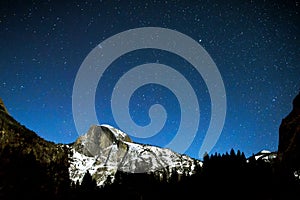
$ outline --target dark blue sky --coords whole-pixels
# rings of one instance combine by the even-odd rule
[[[11,115],[21,123],[47,140],[59,143],[69,143],[74,141],[78,136],[73,119],[72,110],[72,92],[76,75],[83,61],[90,51],[104,40],[120,32],[135,28],[146,27],[161,27],[178,31],[194,39],[208,52],[218,68],[224,82],[227,100],[227,110],[224,128],[218,141],[210,153],[224,153],[232,148],[241,150],[248,156],[263,149],[275,151],[278,145],[278,129],[282,119],[291,111],[292,101],[300,89],[299,8],[300,3],[296,0],[286,1],[189,1],[135,1],[76,1],[68,3],[48,0],[43,2],[35,1],[0,1],[0,95]],[[137,65],[159,62],[178,70],[189,80],[197,95],[201,111],[200,128],[191,146],[185,153],[193,157],[198,157],[198,152],[208,127],[210,116],[211,102],[205,83],[200,75],[192,71],[192,66],[183,59],[169,52],[151,49],[145,49],[124,55],[117,59],[105,73],[97,89],[95,105],[99,122],[117,126],[113,118],[110,107],[111,91],[115,83],[122,74]],[[150,122],[147,114],[149,106],[155,103],[161,103],[168,112],[168,119],[161,133],[146,139],[134,138],[136,142],[148,143],[160,146],[165,146],[176,133],[180,117],[180,109],[177,99],[168,89],[158,85],[153,84],[139,88],[132,97],[130,104],[131,117],[140,125],[146,125]]]

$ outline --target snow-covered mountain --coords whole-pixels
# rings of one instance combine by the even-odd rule
[[[261,150],[261,151],[249,157],[248,160],[250,159],[261,160],[267,162],[274,162],[276,160],[277,156],[277,152],[272,152],[268,150]]]
[[[163,173],[168,176],[175,169],[180,174],[190,175],[194,172],[196,165],[202,166],[202,162],[185,155],[180,154],[166,148],[162,148],[154,146],[134,143],[127,134],[109,125],[92,125],[86,134],[78,138],[74,144],[68,146],[71,150],[69,171],[71,180],[80,182],[87,171],[93,176],[99,186],[103,185],[108,176],[111,176],[111,180],[114,180],[114,176],[117,171],[118,170],[131,173],[144,173],[155,172],[161,177]]]

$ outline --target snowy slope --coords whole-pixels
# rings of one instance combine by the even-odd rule
[[[99,126],[92,126],[87,133],[79,138],[74,144],[70,146],[72,154],[70,156],[70,160],[71,162],[69,170],[71,180],[80,182],[87,171],[89,171],[96,180],[98,185],[103,185],[107,177],[110,176],[114,181],[114,176],[117,170],[133,173],[147,173],[155,171],[169,175],[174,168],[179,174],[188,173],[191,175],[196,165],[202,166],[201,162],[185,155],[179,154],[169,149],[153,146],[133,143],[127,134],[109,125],[101,125]]]
[[[274,160],[274,158],[275,160],[277,156],[277,152],[272,152],[267,150],[263,150],[254,155],[255,160],[262,160],[266,162],[270,162]]]

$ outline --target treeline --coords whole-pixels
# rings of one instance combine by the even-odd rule
[[[279,164],[275,162],[266,162],[262,160],[257,160],[253,157],[246,159],[245,155],[239,151],[235,152],[233,149],[229,152],[222,155],[216,154],[203,156],[203,167],[198,166],[192,176],[182,174],[178,174],[177,170],[172,170],[170,175],[157,176],[157,173],[127,173],[120,171],[116,173],[114,181],[109,178],[104,187],[97,187],[96,182],[88,171],[85,175],[81,183],[71,183],[68,177],[68,166],[62,166],[55,164],[50,168],[39,163],[32,152],[25,155],[20,154],[16,151],[13,152],[9,149],[5,148],[1,153],[0,158],[0,199],[70,199],[70,200],[91,198],[104,199],[197,199],[256,199],[291,199],[300,195],[300,185],[299,180],[295,179],[292,171],[282,171]],[[59,170],[59,180],[57,175]]]
[[[295,178],[292,171],[281,171],[280,166],[276,161],[268,162],[260,159],[256,160],[254,156],[247,159],[243,153],[239,151],[235,152],[233,149],[228,153],[221,155],[217,153],[204,156],[203,161],[203,166],[196,169],[196,173],[191,176],[187,176],[180,174],[173,170],[170,177],[166,179],[157,178],[156,173],[144,174],[134,174],[118,172],[116,177],[116,181],[110,185],[103,188],[100,192],[104,196],[116,199],[120,198],[127,199],[195,199],[224,199],[253,199],[271,200],[292,199],[300,195],[300,181]]]
[[[7,146],[0,151],[0,200],[11,199],[64,199],[60,197],[66,197],[66,191],[69,191],[71,182],[68,173],[68,166],[66,165],[64,160],[57,160],[50,163],[41,163],[37,158],[33,151],[24,151],[20,148],[10,148]]]

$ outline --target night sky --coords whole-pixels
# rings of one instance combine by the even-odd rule
[[[292,110],[292,100],[300,90],[300,53],[299,8],[300,4],[299,0],[281,1],[189,1],[125,1],[81,1],[67,2],[50,1],[0,1],[0,94],[9,112],[15,119],[47,140],[59,143],[71,143],[84,132],[78,133],[73,119],[72,104],[73,88],[77,73],[85,58],[97,45],[114,35],[130,29],[146,27],[160,27],[174,30],[186,35],[196,41],[207,51],[219,70],[225,87],[227,104],[225,123],[218,141],[210,153],[224,153],[232,148],[241,150],[247,157],[264,149],[276,152],[278,145],[278,130],[281,120]],[[149,63],[157,63],[166,65],[179,71],[190,83],[199,101],[200,113],[199,129],[189,148],[184,153],[197,158],[211,118],[211,100],[205,81],[201,75],[195,72],[192,65],[180,56],[158,49],[140,49],[121,56],[112,63],[103,74],[97,86],[95,97],[95,107],[99,123],[118,127],[114,119],[110,105],[112,92],[116,83],[124,73],[137,66]],[[150,106],[157,103],[162,105],[168,114],[165,125],[160,133],[148,138],[132,137],[134,141],[164,147],[174,137],[179,126],[181,111],[176,95],[166,87],[156,84],[147,84],[136,90],[131,97],[129,106],[130,114],[136,124],[144,126],[150,123],[148,112]],[[83,122],[87,131],[89,126],[95,122],[85,118]]]

